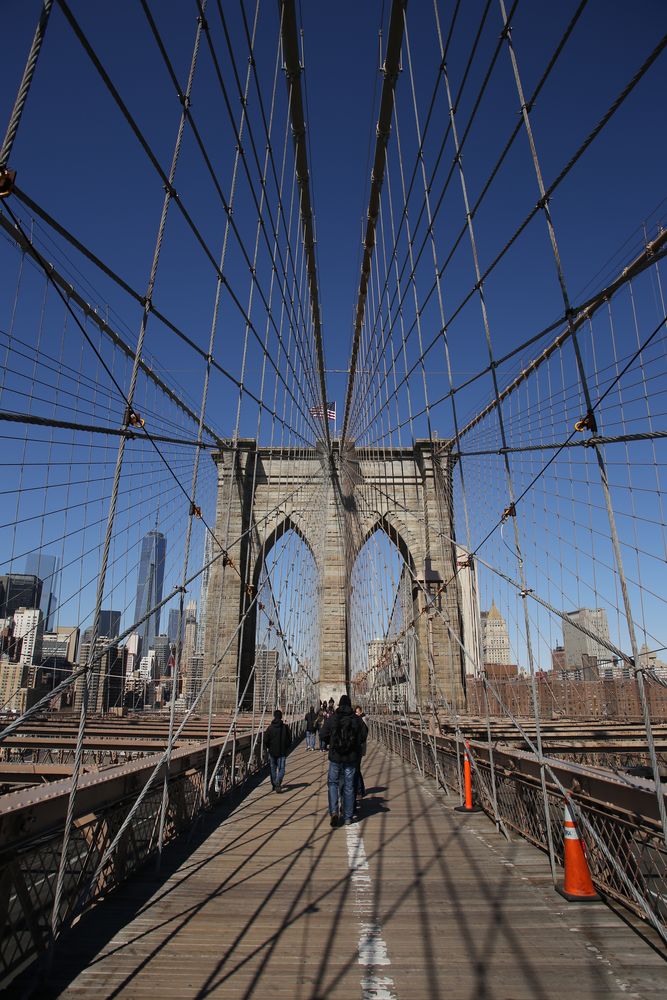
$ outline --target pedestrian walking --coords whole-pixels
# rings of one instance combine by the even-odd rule
[[[315,710],[312,704],[309,711],[305,716],[306,728],[306,750],[310,750],[315,751],[315,744],[316,734],[319,727],[318,718],[318,714]]]
[[[286,757],[292,741],[290,727],[282,721],[282,711],[276,708],[273,719],[265,733],[265,744],[268,754],[272,787],[279,794],[282,790],[282,783],[285,772]]]
[[[325,721],[322,734],[329,747],[328,800],[331,826],[336,828],[341,817],[347,826],[352,823],[355,798],[355,777],[360,754],[365,723],[354,714],[349,696],[345,694],[340,697],[338,709]],[[342,804],[340,800],[340,785],[342,781]]]
[[[358,812],[362,800],[366,793],[365,785],[362,773],[362,766],[363,758],[366,754],[368,733],[368,728],[364,720],[364,711],[358,704],[355,708],[355,715],[360,720],[362,728],[362,735],[361,744],[355,779],[355,812]]]
[[[328,717],[328,709],[326,701],[322,701],[320,707],[318,714],[319,747],[322,752],[326,752],[328,748],[323,738],[322,733],[323,727],[325,722]]]

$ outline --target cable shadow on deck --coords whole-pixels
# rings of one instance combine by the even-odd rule
[[[295,787],[279,797],[259,784],[223,823],[206,821],[208,832],[179,866],[174,861],[158,880],[151,878],[126,886],[80,923],[79,933],[86,950],[74,949],[74,935],[57,961],[52,980],[35,995],[49,998],[63,993],[110,998],[148,993],[152,996],[255,998],[274,984],[296,1000],[329,1000],[366,995],[362,984],[368,971],[361,958],[360,922],[382,929],[390,964],[370,971],[391,974],[391,997],[438,998],[446,995],[488,998],[509,995],[516,998],[619,995],[609,970],[580,936],[574,937],[554,906],[514,868],[514,857],[527,847],[500,840],[486,816],[461,816],[408,766],[379,748],[370,748],[366,769],[369,788],[386,790],[351,829],[364,844],[368,864],[369,904],[361,916],[350,865],[348,831],[329,828],[326,801],[326,759],[299,750],[288,759],[288,774]]]
[[[158,870],[154,856],[137,875],[122,885],[105,900],[85,913],[59,940],[53,970],[46,975],[36,963],[15,979],[4,995],[12,998],[45,997],[57,996],[83,970],[126,947],[125,945],[101,955],[105,947],[123,927],[155,906],[165,901],[172,893],[209,864],[213,856],[197,859],[197,853],[222,824],[244,807],[249,797],[266,783],[269,769],[265,767],[247,779],[244,785],[233,789],[215,809],[201,813],[193,826],[176,841],[166,845]],[[259,793],[262,799],[273,799],[269,788]],[[155,928],[166,926],[177,918],[172,916]],[[179,870],[183,874],[175,884],[171,881]],[[253,826],[260,826],[263,820],[261,815]],[[190,909],[193,916],[200,907],[196,905]],[[144,934],[139,934],[131,943],[138,941]]]

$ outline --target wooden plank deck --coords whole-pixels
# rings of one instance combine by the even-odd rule
[[[37,995],[85,998],[222,998],[226,1000],[285,997],[295,1000],[398,1000],[563,998],[660,997],[667,995],[667,966],[661,957],[604,904],[568,905],[552,890],[545,857],[523,842],[507,843],[484,815],[460,815],[444,798],[396,758],[370,746],[365,769],[368,792],[362,822],[331,831],[326,810],[326,755],[300,747],[288,758],[286,793],[275,795],[266,780],[255,788],[224,822],[212,822],[189,854],[185,846],[160,876],[150,871],[114,895],[83,921],[60,952],[50,980]]]

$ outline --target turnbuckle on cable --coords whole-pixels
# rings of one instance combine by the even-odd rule
[[[594,414],[592,410],[589,410],[586,415],[576,422],[574,426],[575,431],[580,432],[587,430],[594,434],[597,433],[597,426]]]

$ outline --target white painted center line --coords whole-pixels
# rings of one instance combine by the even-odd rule
[[[377,974],[375,970],[380,966],[390,966],[390,960],[380,924],[376,921],[369,920],[373,915],[372,883],[364,843],[357,824],[345,827],[348,858],[354,894],[354,909],[359,921],[360,935],[358,949],[358,963],[366,968],[361,980],[362,1000],[397,1000],[394,982],[390,976]]]

